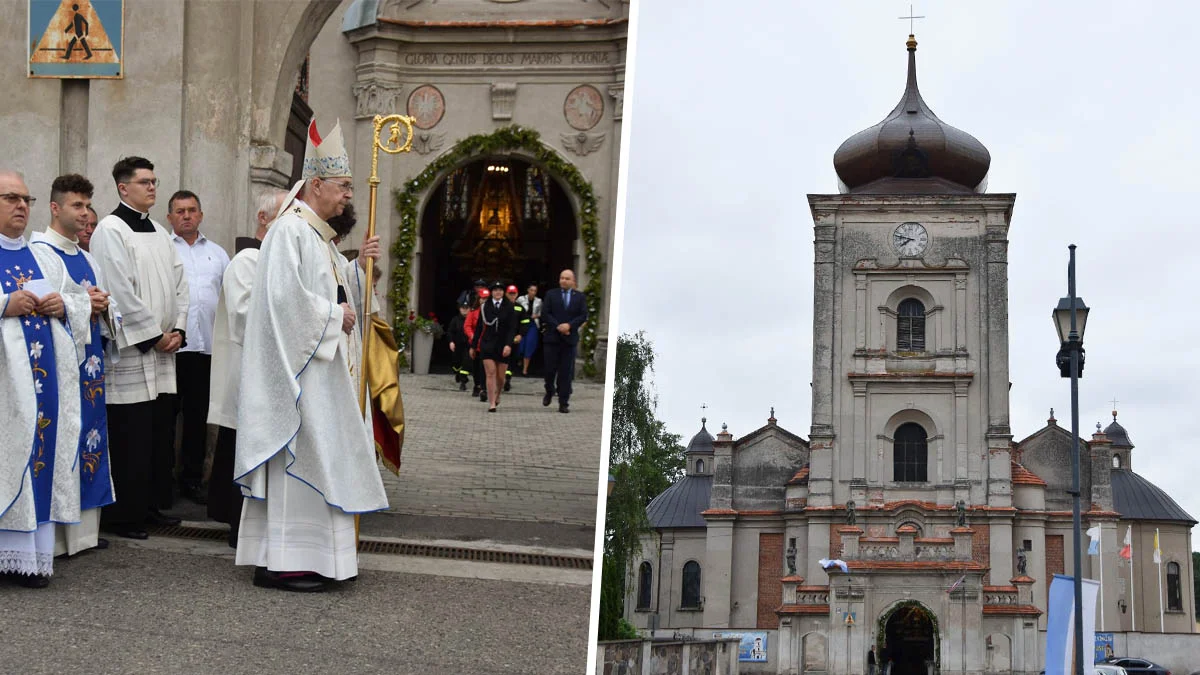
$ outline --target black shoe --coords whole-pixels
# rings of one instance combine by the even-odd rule
[[[184,497],[199,505],[207,505],[207,496],[199,486],[187,484],[180,484],[179,491],[180,496]]]
[[[478,396],[480,393],[480,387],[476,386],[474,386],[472,392],[472,396]]]
[[[487,392],[485,391],[484,391],[479,394],[479,400],[482,402],[487,402],[488,398]]]
[[[459,390],[462,391],[466,391],[466,384],[465,382],[461,382],[459,386]]]
[[[50,580],[49,576],[43,575],[37,575],[15,574],[15,579],[18,584],[26,588],[31,588],[38,589],[48,587]]]
[[[271,588],[296,592],[319,592],[325,590],[327,583],[322,577],[314,574],[281,578],[278,573],[272,572],[263,567],[256,567],[253,579],[253,584],[258,587]]]
[[[543,396],[542,403],[543,406],[548,406],[551,404],[553,397],[553,393],[547,393]]]
[[[569,413],[569,405],[565,403],[561,403],[558,408],[558,412],[563,413]]]
[[[167,515],[156,509],[151,509],[146,519],[148,523],[155,525],[171,527],[177,526],[181,524],[181,519],[177,517]]]
[[[110,543],[107,539],[103,538],[97,538],[97,545],[94,547],[98,550],[104,550],[109,549]]]
[[[494,407],[490,407],[488,410],[489,413],[493,413],[497,412],[497,409]]]
[[[120,537],[139,540],[143,540],[148,539],[148,534],[145,530],[132,526],[117,526],[106,529],[110,533]]]

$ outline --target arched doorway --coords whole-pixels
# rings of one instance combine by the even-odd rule
[[[537,164],[518,156],[485,156],[460,166],[443,175],[431,191],[421,214],[421,262],[416,306],[422,315],[433,313],[445,325],[457,314],[457,299],[463,291],[471,289],[474,279],[499,280],[518,286],[522,295],[530,284],[537,284],[539,297],[557,284],[558,274],[564,268],[575,267],[575,251],[579,228],[570,194],[558,180]],[[450,353],[444,340],[435,345],[431,366],[435,370],[449,372]],[[536,357],[531,364],[531,371],[540,363]]]
[[[882,630],[880,637],[880,661],[885,665],[889,659],[893,662],[891,675],[925,675],[929,672],[928,663],[932,661],[936,666],[940,661],[938,645],[938,628],[935,614],[920,603],[913,601],[905,601],[893,607],[881,622]]]

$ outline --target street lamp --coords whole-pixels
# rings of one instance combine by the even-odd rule
[[[1083,664],[1083,621],[1082,598],[1080,488],[1079,424],[1078,380],[1082,373],[1084,357],[1083,335],[1089,310],[1080,298],[1076,297],[1075,271],[1075,247],[1072,243],[1069,247],[1070,253],[1068,271],[1068,297],[1062,298],[1052,314],[1061,344],[1056,360],[1061,375],[1071,379],[1072,474],[1074,570],[1073,579],[1074,601],[1074,675],[1084,675]]]

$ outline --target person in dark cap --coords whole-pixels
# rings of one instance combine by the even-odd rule
[[[517,325],[516,334],[513,341],[514,345],[514,353],[518,353],[509,361],[518,360],[520,346],[523,336],[527,333],[531,320],[528,312],[522,305],[517,303],[519,288],[511,283],[505,290],[505,296],[508,301],[513,304],[513,308],[516,315]],[[507,364],[504,382],[503,391],[507,392],[511,390],[512,369],[511,364]]]
[[[452,319],[447,330],[449,341],[449,348],[452,354],[451,367],[460,391],[465,391],[467,382],[471,373],[470,346],[464,326],[466,318],[470,310],[470,302],[460,296],[458,304],[459,314]]]
[[[486,379],[486,391],[489,404],[489,412],[496,412],[502,386],[503,373],[509,359],[513,353],[518,320],[513,308],[513,303],[504,298],[505,284],[500,281],[495,281],[490,285],[491,297],[481,302],[477,329],[474,344],[476,352],[482,360]]]

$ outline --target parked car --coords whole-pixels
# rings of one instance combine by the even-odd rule
[[[1097,663],[1094,668],[1094,675],[1128,675],[1127,671],[1120,666],[1102,663]]]
[[[1104,664],[1119,666],[1124,669],[1130,675],[1171,675],[1169,669],[1145,659],[1130,657],[1113,657],[1103,661]]]

